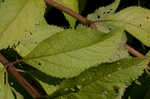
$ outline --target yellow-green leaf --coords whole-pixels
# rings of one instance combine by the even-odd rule
[[[107,22],[110,24],[112,24],[116,26],[124,28],[124,29],[143,43],[148,46],[150,46],[150,10],[145,8],[139,7],[130,7],[125,9],[124,9],[121,11],[117,13],[106,18]]]
[[[114,61],[127,56],[129,55],[125,53],[125,55],[121,55],[115,59],[114,55],[120,46],[124,44],[124,43],[119,44],[122,40],[122,37],[126,34],[123,34],[123,30],[119,28],[107,34],[103,33],[99,31],[97,31],[90,29],[85,29],[71,30],[71,29],[60,32],[39,43],[39,45],[32,50],[28,55],[24,57],[25,62],[36,68],[41,71],[49,75],[57,77],[66,77],[66,78],[75,76],[79,74],[86,69],[100,63],[108,61]]]
[[[0,49],[7,48],[9,46],[13,46],[11,45],[17,44],[17,42],[23,39],[27,34],[31,32],[33,27],[40,23],[40,21],[42,21],[44,13],[45,7],[45,5],[44,0],[4,0],[0,5],[0,43]]]

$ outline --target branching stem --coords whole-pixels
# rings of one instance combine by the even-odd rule
[[[27,91],[34,99],[40,97],[41,97],[39,93],[24,79],[18,72],[18,70],[17,72],[13,64],[10,62],[0,53],[0,61],[4,66],[7,71],[11,73],[14,78],[24,87]]]
[[[57,9],[58,9],[68,14],[82,22],[82,23],[90,26],[91,28],[96,29],[97,29],[96,25],[94,24],[93,23],[93,22],[87,19],[76,12],[69,8],[65,7],[62,5],[58,3],[53,0],[45,0],[45,2],[46,2]]]
[[[81,21],[82,23],[87,24],[92,28],[96,30],[97,30],[97,28],[95,24],[94,23],[100,22],[104,22],[104,20],[101,20],[91,21],[82,16],[69,8],[62,6],[64,5],[59,4],[53,0],[45,0],[45,2],[46,2],[52,6],[58,9],[67,13],[77,19]],[[133,48],[127,44],[126,43],[126,47],[130,53],[138,57],[140,57],[145,56],[143,54],[137,51]]]
[[[79,20],[83,23],[86,24],[92,24],[90,26],[92,27],[90,28],[97,29],[96,25],[93,23],[100,22],[104,22],[104,20],[101,20],[91,21],[82,16],[69,8],[62,6],[64,5],[59,4],[53,0],[45,0],[45,2],[46,2],[52,6],[60,10],[65,12]],[[127,48],[129,52],[138,57],[145,56],[143,54],[137,51],[127,44],[126,43],[126,48]]]

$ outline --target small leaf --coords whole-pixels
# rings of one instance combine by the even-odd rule
[[[118,7],[120,2],[120,0],[115,0],[113,3],[105,7],[101,7],[97,9],[94,13],[90,14],[89,14],[87,18],[90,20],[94,20],[92,21],[98,20],[102,20],[107,16],[114,13]],[[106,33],[110,32],[110,28],[109,30],[110,27],[107,23],[103,22],[100,22],[96,23],[96,24],[99,30]]]
[[[59,77],[71,77],[75,76],[79,74],[86,69],[97,64],[108,61],[111,61],[111,56],[112,58],[120,46],[120,40],[121,42],[123,35],[124,37],[123,31],[122,29],[118,29],[113,31],[108,34],[103,33],[99,31],[95,31],[90,29],[79,29],[77,30],[66,30],[58,33],[39,43],[39,45],[31,51],[28,55],[24,57],[24,61],[32,66],[45,73],[52,76]],[[120,56],[119,59],[125,57],[127,56]]]
[[[48,94],[53,94],[58,88],[58,86],[52,85],[45,82],[43,82],[39,80],[38,81],[46,92]]]
[[[15,44],[24,38],[27,33],[31,32],[32,28],[41,21],[42,21],[44,13],[45,8],[45,4],[43,0],[9,0],[4,0],[4,2],[0,4],[0,43],[0,49],[6,48]]]
[[[55,99],[123,99],[121,98],[124,93],[125,88],[126,88],[136,79],[145,71],[143,71],[147,66],[148,62],[148,58],[127,58],[116,62],[111,63],[107,63],[96,66],[98,67],[91,68],[80,74],[79,76],[69,80],[64,81],[59,87],[59,91],[58,89],[51,97],[52,97]],[[67,88],[69,89],[67,92],[63,90]],[[73,87],[75,90],[76,91],[72,91]],[[59,98],[54,98],[57,97]]]
[[[150,10],[145,8],[137,7],[131,7],[127,8],[113,15],[107,17],[106,20],[110,20],[111,21],[106,21],[110,24],[120,27],[124,28],[126,30],[132,35],[145,44],[145,45],[150,46],[150,28],[149,30],[150,24]]]

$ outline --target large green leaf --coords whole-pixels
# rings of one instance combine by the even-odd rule
[[[107,16],[114,13],[118,7],[120,3],[120,0],[115,0],[113,3],[105,7],[101,7],[94,12],[94,13],[88,15],[87,17],[88,19],[93,21],[98,20],[102,20]],[[99,23],[95,23],[100,31],[107,33],[110,32],[110,27],[107,23],[103,22],[97,22]]]
[[[49,25],[45,23],[42,23],[38,25],[33,28],[32,32],[31,32],[27,35],[26,35],[24,39],[20,41],[18,45],[16,45],[15,49],[21,56],[25,56],[31,52],[40,42],[57,33],[58,32],[63,31],[63,29],[52,25]]]
[[[128,8],[127,8],[117,13],[106,18],[106,20],[110,20],[108,21],[106,21],[110,24],[112,24],[116,26],[122,27],[126,30],[132,35],[145,44],[145,45],[150,46],[150,28],[149,30],[150,24],[150,10],[145,8],[137,7],[130,7]]]
[[[4,0],[0,5],[0,43],[0,49],[5,48],[9,47],[7,46],[13,46],[11,45],[17,44],[17,42],[21,40],[27,35],[31,32],[32,28],[40,22],[43,18],[45,7],[44,1],[42,0],[8,0]]]
[[[120,42],[122,41],[122,37],[126,34],[123,34],[123,30],[121,29],[117,29],[113,31],[108,34],[103,33],[99,31],[97,31],[90,29],[80,29],[76,30],[66,30],[58,33],[39,43],[39,45],[31,51],[28,55],[24,57],[24,61],[29,64],[41,71],[49,75],[51,75],[57,77],[72,77],[77,75],[86,69],[94,65],[99,64],[103,62],[110,61],[112,61],[112,58],[120,46]],[[118,57],[120,58],[127,57],[123,55],[123,56]],[[119,59],[113,59],[113,61],[117,60]]]
[[[88,70],[79,75],[79,76],[69,80],[64,81],[59,87],[59,91],[58,89],[53,95],[51,95],[52,98],[59,97],[55,99],[123,99],[121,98],[124,93],[125,88],[127,88],[131,83],[133,81],[139,77],[144,71],[148,63],[148,58],[127,58],[113,63],[107,63],[96,66],[98,67],[91,68]]]

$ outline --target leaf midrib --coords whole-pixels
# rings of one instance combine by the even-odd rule
[[[46,57],[50,57],[56,55],[69,53],[80,50],[90,48],[88,47],[94,46],[103,42],[96,42],[96,43],[89,45],[85,47],[76,49],[70,50],[65,51],[52,54],[48,55],[50,54],[46,55],[44,55],[32,57],[28,57],[28,55],[24,57],[23,61],[24,60],[36,59]],[[110,37],[104,40],[112,39],[112,37]],[[115,36],[116,36],[116,35],[115,34]],[[30,55],[29,54],[29,56],[30,56]]]

